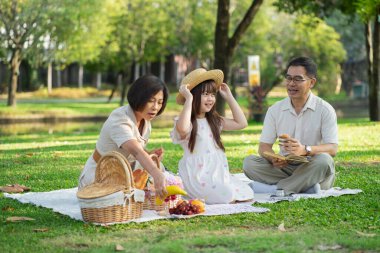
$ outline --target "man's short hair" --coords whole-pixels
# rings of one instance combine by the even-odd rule
[[[131,86],[128,91],[127,98],[129,104],[134,111],[139,111],[143,110],[145,106],[152,97],[160,91],[163,91],[163,96],[164,94],[162,106],[157,115],[160,115],[164,110],[166,106],[168,98],[168,90],[162,80],[157,77],[153,75],[144,75],[133,82]]]
[[[307,76],[311,77],[312,78],[317,78],[317,66],[316,64],[311,58],[307,57],[299,57],[292,59],[288,64],[286,70],[286,71],[292,66],[301,66],[305,68]]]

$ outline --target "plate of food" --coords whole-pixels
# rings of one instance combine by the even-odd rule
[[[169,209],[169,213],[171,217],[178,218],[188,218],[200,215],[201,213],[205,212],[205,205],[203,201],[196,199],[192,199],[194,200],[182,200],[174,207]]]

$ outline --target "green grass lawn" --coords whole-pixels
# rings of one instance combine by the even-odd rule
[[[133,223],[103,227],[76,221],[47,209],[5,198],[0,194],[0,252],[113,252],[117,244],[123,245],[125,252],[323,252],[380,252],[379,227],[380,223],[379,214],[380,124],[361,120],[346,120],[339,123],[339,133],[340,147],[336,162],[337,179],[335,185],[344,188],[360,188],[364,192],[357,195],[348,195],[337,198],[332,197],[318,200],[302,200],[295,202],[285,202],[274,204],[257,204],[257,206],[270,208],[270,212],[260,214],[252,213],[207,217],[203,216],[182,220],[162,220],[137,224]],[[71,123],[51,126],[29,124],[23,127],[2,127],[0,131],[0,185],[19,183],[32,187],[32,191],[49,191],[58,189],[75,187],[82,167],[93,149],[102,123],[89,123],[83,124]],[[250,123],[249,127],[241,131],[227,132],[222,134],[232,173],[241,172],[242,162],[245,156],[256,152],[262,124]],[[170,128],[155,126],[149,144],[149,148],[165,147],[165,164],[172,172],[177,172],[177,165],[182,153],[180,147],[172,144],[169,135]],[[11,216],[27,216],[36,220],[16,223],[6,222],[6,218]],[[278,231],[278,226],[283,222],[286,228],[285,232]],[[47,232],[33,232],[40,228],[47,228]]]

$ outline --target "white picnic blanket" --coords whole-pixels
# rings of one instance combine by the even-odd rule
[[[362,190],[358,189],[342,189],[338,187],[333,187],[333,188],[326,190],[321,190],[319,194],[307,194],[303,193],[297,194],[292,194],[291,196],[279,197],[271,197],[271,194],[255,194],[254,200],[259,203],[275,203],[281,201],[296,201],[302,199],[306,199],[310,198],[315,199],[330,197],[337,197],[343,195],[352,194],[356,194],[362,192]],[[245,183],[249,184],[249,183],[253,181],[246,177],[244,173],[241,173],[232,175],[238,178]]]
[[[22,203],[28,203],[43,207],[50,208],[54,211],[68,216],[77,220],[83,220],[80,210],[80,207],[76,196],[77,188],[73,188],[69,189],[64,189],[47,192],[32,192],[21,194],[11,194],[5,193],[4,196],[8,198],[16,199]],[[209,216],[220,215],[224,215],[249,212],[262,213],[270,210],[266,208],[252,206],[253,202],[243,202],[245,203],[233,204],[228,204],[206,205],[205,212],[197,215]],[[180,216],[176,215],[168,216],[161,216],[152,210],[144,210],[142,217],[131,221],[136,222],[143,222],[160,219],[175,218],[188,218],[188,216]]]
[[[80,210],[79,204],[76,196],[77,188],[73,188],[69,189],[64,189],[47,192],[31,192],[20,194],[12,194],[4,193],[5,197],[14,199],[19,201],[22,203],[28,203],[43,207],[50,208],[54,211],[68,216],[77,220],[83,220]],[[321,190],[321,194],[295,194],[291,197],[275,198],[271,198],[270,194],[255,194],[254,201],[259,203],[273,203],[284,200],[293,201],[305,198],[324,198],[332,196],[336,197],[347,194],[356,194],[362,192],[360,189],[341,189],[336,187],[328,190]],[[226,204],[206,205],[206,211],[200,215],[206,216],[223,215],[252,212],[261,213],[269,211],[269,209],[260,207],[253,206],[253,201],[234,204]],[[132,220],[134,222],[143,222],[160,219],[175,218],[189,218],[186,216],[159,216],[156,211],[144,210],[141,218]],[[232,175],[248,184],[252,181],[242,173]]]

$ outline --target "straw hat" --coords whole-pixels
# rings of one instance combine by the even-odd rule
[[[212,70],[206,71],[208,70],[201,68],[199,68],[194,70],[188,74],[184,77],[181,83],[181,85],[186,84],[188,85],[188,89],[191,90],[199,84],[207,80],[214,80],[218,89],[221,84],[222,84],[224,77],[224,75],[222,71],[218,69]],[[177,105],[178,104],[179,104],[183,105],[185,102],[185,98],[179,93],[176,98]]]

